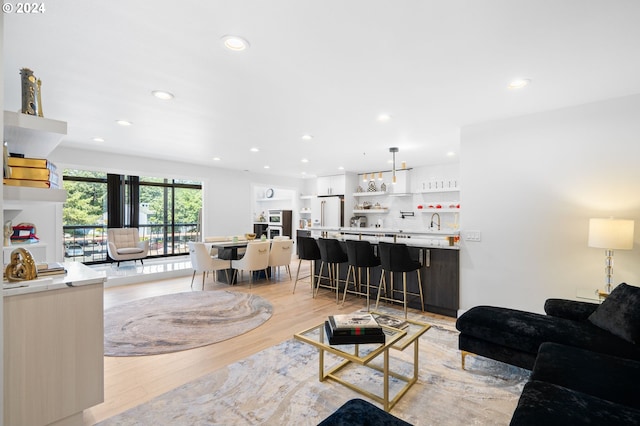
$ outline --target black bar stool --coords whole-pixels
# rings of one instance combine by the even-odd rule
[[[420,262],[411,259],[409,250],[406,244],[380,242],[378,245],[378,252],[380,257],[382,269],[376,304],[376,310],[381,298],[391,302],[398,301],[393,298],[395,292],[403,292],[403,302],[405,317],[407,317],[407,294],[419,296],[421,301],[422,311],[424,311],[424,301],[421,280],[420,270],[422,266]],[[417,271],[419,293],[407,292],[406,283],[406,274],[413,271]],[[402,290],[398,290],[394,289],[393,280],[393,273],[401,271],[403,278],[403,286]],[[390,296],[387,295],[386,284],[385,271],[390,272],[391,284],[391,292]],[[385,297],[380,297],[384,287]]]
[[[315,239],[310,237],[298,237],[297,241],[298,245],[298,251],[299,263],[295,281],[294,283],[293,292],[294,294],[299,277],[300,269],[302,260],[306,260],[310,261],[310,275],[304,278],[310,277],[311,290],[313,294],[314,289],[315,267],[315,261],[321,259],[320,251]]]
[[[339,265],[348,261],[347,255],[342,248],[339,241],[334,239],[319,238],[317,241],[321,256],[321,264],[316,286],[314,298],[316,296],[320,286],[336,291],[336,303],[338,303],[339,281]],[[325,264],[327,265],[328,273],[329,285],[321,284],[322,275],[322,271]]]
[[[380,265],[380,259],[374,253],[372,245],[368,241],[352,240],[346,240],[347,253],[349,268],[347,274],[342,304],[344,304],[346,298],[347,290],[356,295],[366,296],[367,302],[367,311],[369,311],[370,305],[370,268],[375,267]],[[362,277],[361,274],[361,268],[366,268],[366,293],[361,290]],[[353,290],[348,290],[349,284],[349,278],[352,271],[353,273]],[[357,271],[357,279],[356,276],[356,269]]]

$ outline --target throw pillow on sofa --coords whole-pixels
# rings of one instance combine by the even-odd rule
[[[587,319],[596,326],[609,332],[629,342],[636,344],[640,343],[640,287],[631,286],[624,283],[622,283],[617,286],[595,311]]]

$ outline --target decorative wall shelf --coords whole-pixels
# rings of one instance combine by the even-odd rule
[[[63,203],[66,201],[67,195],[66,191],[62,189],[49,189],[25,187],[3,185],[3,196],[5,209],[8,207],[13,207],[14,204],[26,205],[31,204],[55,202],[58,203]]]
[[[459,208],[443,208],[435,209],[437,208],[434,208],[430,209],[417,209],[422,213],[446,213],[459,212],[462,210]]]
[[[421,194],[443,193],[459,192],[460,188],[458,187],[454,187],[456,188],[450,188],[436,189],[419,191],[418,193]]]
[[[358,209],[353,211],[354,214],[385,214],[389,213],[389,209]]]
[[[67,133],[67,124],[66,122],[9,111],[4,111],[4,139],[7,143],[9,152],[22,154],[28,157],[37,158],[46,158],[60,142]]]
[[[356,197],[378,196],[380,196],[391,195],[384,191],[366,192],[362,191],[364,192],[359,192],[353,193],[353,196]]]

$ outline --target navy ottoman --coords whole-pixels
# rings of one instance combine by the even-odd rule
[[[370,403],[361,399],[356,398],[348,401],[337,410],[319,424],[318,426],[410,426],[412,425],[390,414]]]

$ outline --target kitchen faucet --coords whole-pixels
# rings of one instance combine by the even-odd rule
[[[434,217],[438,216],[437,217],[437,230],[440,230],[441,228],[441,224],[440,215],[437,213],[433,213],[431,217],[431,222],[430,227],[433,228],[434,226]]]

